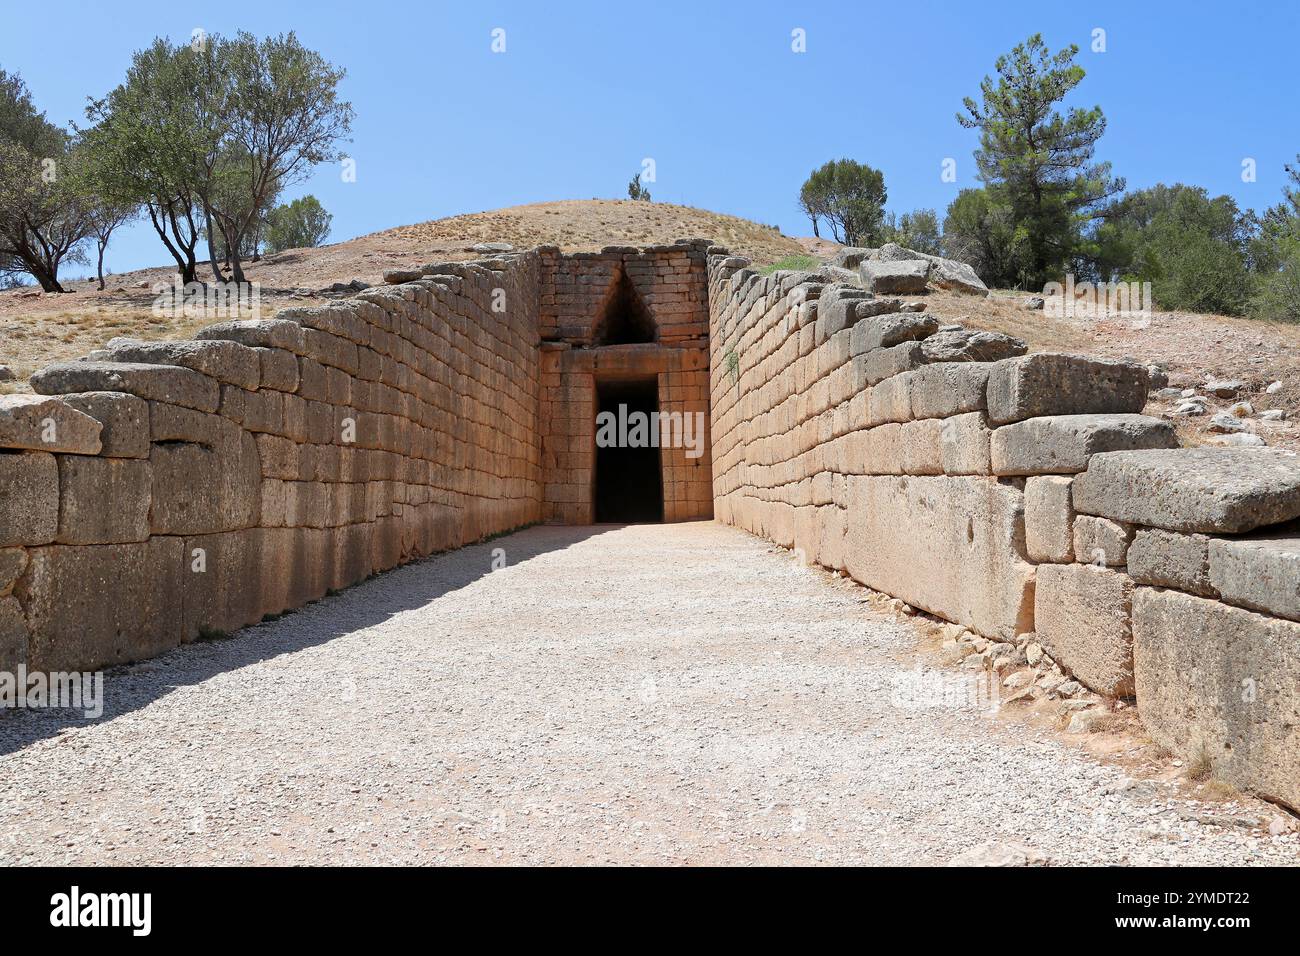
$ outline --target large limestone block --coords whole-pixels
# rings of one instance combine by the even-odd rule
[[[1039,642],[1066,669],[1084,685],[1107,696],[1128,697],[1134,694],[1131,612],[1133,583],[1128,574],[1087,564],[1045,564],[1038,567],[1034,601],[1034,620]]]
[[[860,391],[895,375],[918,368],[925,363],[919,342],[909,341],[893,347],[878,349],[853,357],[854,381],[854,391]]]
[[[1209,539],[1208,544],[1209,574],[1211,585],[1219,592],[1223,601],[1300,622],[1300,532],[1291,527],[1286,533],[1266,532],[1244,539]]]
[[[28,636],[25,618],[21,606],[16,599],[11,596],[0,597],[0,673],[16,674],[18,666],[26,664]]]
[[[1033,417],[1097,413],[1136,413],[1141,411],[1147,399],[1150,372],[1142,365],[1057,353],[1036,353],[996,363],[988,379],[988,409],[990,422],[1004,424]]]
[[[149,411],[147,402],[133,395],[119,392],[86,392],[69,394],[62,397],[63,402],[99,422],[101,447],[99,454],[106,457],[129,458],[147,458],[149,451]]]
[[[63,455],[58,457],[60,502],[57,542],[63,544],[105,544],[143,541],[148,538],[152,480],[148,460]]]
[[[938,475],[944,473],[942,435],[945,422],[937,419],[931,419],[905,423],[899,426],[899,442],[902,452],[902,469],[904,473],[912,475]]]
[[[53,541],[58,529],[59,499],[58,469],[55,456],[44,452],[26,451],[0,454],[0,547],[41,544]]]
[[[1073,528],[1075,517],[1071,493],[1072,478],[1056,476],[1039,476],[1027,479],[1025,485],[1025,512],[1026,546],[1028,555],[1033,561],[1065,563],[1074,561]]]
[[[185,538],[182,552],[184,589],[182,623],[184,639],[188,641],[205,636],[230,633],[260,621],[263,615],[260,591],[256,584],[261,574],[261,529],[248,529],[239,531],[189,537]]]
[[[248,389],[256,389],[260,382],[260,358],[253,349],[229,340],[182,340],[184,341],[152,342],[130,341],[110,345],[109,350],[112,361],[180,366],[204,373],[219,382],[235,384]]]
[[[35,373],[30,380],[34,390],[42,395],[97,391],[125,392],[145,399],[161,401],[209,412],[216,411],[219,401],[219,387],[216,380],[199,372],[177,366],[135,363],[93,362],[55,363]]]
[[[1091,457],[1087,471],[1076,479],[1074,491],[1076,511],[1173,531],[1209,533],[1241,533],[1300,517],[1300,459],[1293,453],[1270,449],[1200,447],[1165,450],[1108,452]]]
[[[986,386],[992,363],[974,362],[945,362],[919,367],[908,376],[912,399],[912,415],[916,418],[944,418],[972,412],[980,412],[986,409]]]
[[[1084,471],[1091,455],[1103,452],[1140,449],[1171,449],[1179,446],[1172,424],[1161,419],[1133,414],[1081,414],[1032,418],[995,429],[992,441],[992,458],[994,473],[1000,475],[1070,474]]]
[[[909,378],[912,373],[904,373],[884,380],[871,389],[868,394],[867,425],[872,426],[893,422],[904,422],[911,419],[911,395]]]
[[[250,433],[235,428],[216,443],[208,445],[187,442],[154,445],[150,457],[153,484],[149,523],[153,533],[194,535],[241,529],[256,525],[260,514],[261,494],[261,473],[256,441]]]
[[[1199,534],[1184,534],[1151,528],[1138,528],[1128,551],[1128,571],[1137,584],[1167,587],[1210,598],[1219,597],[1210,581],[1209,568],[1209,538]]]
[[[846,569],[857,581],[985,635],[1008,640],[1033,629],[1033,567],[1025,561],[1023,496],[1019,490],[987,478],[870,476],[851,479],[844,557]]]
[[[990,450],[991,432],[987,425],[986,416],[981,412],[971,412],[944,419],[929,419],[940,423],[940,450],[941,472],[950,475],[991,475]]]
[[[868,250],[870,258],[886,260],[906,260],[923,259],[931,264],[929,283],[937,287],[987,297],[989,290],[972,267],[963,262],[923,253],[902,247],[894,243],[887,243],[878,250]]]
[[[89,455],[97,454],[101,450],[100,427],[99,422],[63,401],[38,395],[22,394],[0,395],[0,448],[23,449]]]
[[[1078,560],[1100,567],[1120,567],[1126,564],[1128,551],[1134,536],[1135,529],[1129,525],[1103,518],[1083,515],[1076,518],[1074,525],[1074,552]]]
[[[300,355],[305,353],[305,343],[302,326],[295,322],[277,319],[236,320],[217,323],[199,330],[194,337],[200,340],[223,340],[236,342],[249,347],[287,350]]]
[[[1002,333],[961,329],[949,329],[927,338],[923,343],[923,351],[929,362],[992,362],[1023,355],[1028,351],[1028,345],[1022,340]]]
[[[163,536],[139,543],[86,546],[55,545],[30,549],[29,567],[14,589],[26,612],[30,631],[28,668],[46,670],[92,669],[148,658],[180,644],[184,638],[181,625],[185,582],[181,539]]]
[[[859,264],[859,273],[866,288],[876,293],[887,294],[914,294],[926,291],[926,283],[930,270],[930,263],[922,259],[906,259],[893,261],[865,260]]]
[[[923,340],[937,332],[940,326],[939,319],[924,313],[891,313],[860,320],[852,329],[850,346],[851,354],[858,355],[875,349],[892,347],[906,342]]]
[[[1136,687],[1139,713],[1152,739],[1188,760],[1207,759],[1214,776],[1300,810],[1300,624],[1265,616],[1214,601],[1170,591],[1139,587],[1134,596],[1133,622]]]

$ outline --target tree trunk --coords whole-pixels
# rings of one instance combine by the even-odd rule
[[[218,283],[224,283],[226,279],[219,266],[215,248],[215,239],[213,231],[213,222],[210,209],[205,205],[204,210],[210,266],[215,278]]]
[[[103,269],[104,254],[107,244],[107,239],[97,240],[97,268],[98,290],[103,292],[105,288]]]

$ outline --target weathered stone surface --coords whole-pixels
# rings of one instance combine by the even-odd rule
[[[100,433],[101,449],[99,454],[107,457],[124,458],[143,458],[149,455],[149,423],[147,402],[135,396],[119,392],[86,392],[64,395],[62,401],[99,422],[102,429]]]
[[[46,452],[27,451],[0,454],[0,546],[44,544],[53,541],[57,532],[59,507],[58,470],[55,457]]]
[[[982,412],[971,412],[944,419],[926,419],[926,421],[941,421],[940,445],[942,472],[951,475],[990,475],[990,442],[992,433]]]
[[[1083,684],[1093,690],[1111,697],[1127,697],[1134,695],[1132,636],[1130,620],[1133,584],[1128,574],[1078,563],[1072,564],[1045,564],[1038,567],[1034,601],[1034,623],[1039,641],[1051,656]]]
[[[154,445],[150,457],[153,482],[150,523],[153,534],[190,535],[242,529],[256,524],[260,510],[261,475],[256,442],[252,435],[232,426],[233,430],[220,429],[216,440],[210,445],[187,442]]]
[[[1024,341],[1002,333],[961,329],[941,331],[923,341],[923,351],[930,362],[993,362],[1026,354],[1028,346]]]
[[[832,265],[840,269],[856,269],[863,260],[873,257],[878,250],[870,247],[857,247],[845,246],[838,249],[831,261]]]
[[[61,400],[30,394],[0,395],[0,448],[29,449],[41,451],[93,455],[101,450],[100,425],[96,420]]]
[[[90,669],[147,658],[180,644],[184,586],[181,538],[155,537],[143,543],[85,546],[54,545],[30,549],[30,566],[15,587],[15,594],[26,610],[30,631],[28,668],[45,670],[71,670]]]
[[[21,607],[17,600],[11,596],[2,596],[0,600],[0,673],[17,673],[18,666],[26,663],[28,635],[25,618]]]
[[[298,357],[293,353],[283,349],[261,348],[254,348],[259,357],[260,367],[259,372],[261,387],[286,392],[293,392],[298,387],[299,379]]]
[[[0,596],[9,594],[15,581],[23,572],[27,564],[27,551],[19,546],[10,548],[0,548]]]
[[[1138,528],[1128,551],[1128,572],[1138,584],[1173,588],[1201,596],[1215,598],[1218,594],[1210,581],[1208,551],[1210,538],[1199,534],[1184,534],[1151,528]]]
[[[250,389],[256,389],[260,382],[260,361],[257,353],[248,347],[229,340],[184,340],[167,342],[131,342],[111,346],[109,351],[114,362],[169,365],[187,368],[204,373],[219,382],[232,383]]]
[[[1134,527],[1107,519],[1085,515],[1076,517],[1074,525],[1074,552],[1078,561],[1098,566],[1116,567],[1125,565],[1130,544],[1134,535]]]
[[[1023,497],[1019,491],[986,478],[938,477],[860,477],[851,479],[844,565],[855,580],[985,635],[1007,639],[1032,629],[1033,569],[1024,559]]]
[[[1213,776],[1300,810],[1300,652],[1300,625],[1190,595],[1141,587],[1134,594],[1133,625],[1137,701],[1141,719],[1154,740],[1188,760],[1208,760]]]
[[[218,634],[228,634],[259,621],[263,615],[259,589],[254,585],[261,573],[260,561],[262,556],[259,528],[189,537],[184,540],[182,555],[185,566],[182,573],[184,596],[181,626],[185,641]]]
[[[864,289],[839,283],[831,283],[823,288],[817,302],[814,341],[819,345],[839,332],[854,325],[856,318],[856,307],[859,301],[868,297],[869,293]]]
[[[885,261],[867,259],[859,264],[859,271],[865,287],[875,293],[890,294],[912,294],[926,291],[926,283],[930,270],[930,262],[920,259]]]
[[[58,456],[59,478],[59,522],[56,542],[63,544],[99,544],[144,541],[149,535],[149,512],[151,497],[151,473],[146,460],[79,456]]]
[[[903,422],[911,419],[911,395],[909,378],[912,373],[904,373],[884,380],[871,389],[868,394],[868,409],[867,424],[871,426],[892,422]]]
[[[1097,413],[1136,413],[1142,410],[1148,395],[1149,371],[1141,365],[1056,353],[1035,353],[996,363],[988,379],[988,410],[991,423],[1004,424],[1032,417]]]
[[[851,341],[851,354],[858,355],[878,348],[888,348],[910,341],[919,341],[937,332],[940,324],[936,317],[923,313],[892,313],[862,319],[853,327]]]
[[[1291,526],[1283,532],[1265,531],[1249,538],[1233,539],[1214,538],[1208,541],[1209,574],[1210,582],[1226,602],[1300,622],[1300,532]]]
[[[970,412],[977,412],[986,410],[986,387],[992,363],[966,362],[944,362],[919,367],[909,376],[909,386],[912,397],[912,414],[914,418],[945,418]]]
[[[959,261],[931,255],[904,248],[894,243],[887,243],[878,250],[873,250],[873,257],[885,260],[896,260],[921,259],[930,263],[929,284],[939,288],[983,296],[987,296],[989,291],[972,267],[965,263]]]
[[[413,282],[423,277],[423,272],[419,269],[389,269],[383,271],[383,279],[385,283],[392,284],[401,284]]]
[[[1199,448],[1113,452],[1092,456],[1087,471],[1075,481],[1075,506],[1081,512],[1174,531],[1213,533],[1240,533],[1300,517],[1300,459],[1293,453],[1269,449]]]
[[[196,371],[178,366],[106,362],[68,362],[51,365],[33,375],[30,380],[34,390],[41,394],[63,394],[73,392],[108,391],[124,392],[146,399],[162,401],[206,411],[215,411],[219,401],[219,385],[214,379]]]
[[[1073,527],[1075,519],[1071,492],[1072,478],[1057,476],[1040,476],[1027,479],[1025,485],[1025,513],[1026,549],[1030,559],[1040,562],[1068,563],[1074,560],[1074,546]]]
[[[853,357],[855,391],[872,386],[894,375],[920,367],[924,362],[920,343],[911,341],[889,348],[878,349]]]
[[[1160,419],[1134,414],[1081,414],[1032,418],[998,428],[994,432],[992,454],[994,473],[1001,475],[1068,474],[1085,471],[1090,456],[1102,452],[1151,448],[1168,449],[1178,447],[1173,425]]]
[[[236,342],[246,346],[287,350],[302,355],[306,349],[302,325],[291,321],[276,319],[255,320],[236,320],[217,323],[199,330],[194,337],[200,340],[224,340]]]
[[[900,426],[899,441],[902,453],[902,472],[911,475],[938,475],[943,473],[943,458],[942,433],[944,422],[937,419],[930,419],[905,423]]]

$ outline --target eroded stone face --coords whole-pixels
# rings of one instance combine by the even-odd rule
[[[1168,449],[1178,447],[1178,442],[1172,424],[1157,418],[1131,414],[1083,414],[1031,418],[995,429],[991,453],[995,474],[1004,475],[1070,474],[1084,471],[1092,455],[1103,452],[1138,449]]]
[[[988,407],[990,422],[1004,424],[1041,416],[1140,412],[1146,403],[1150,374],[1144,366],[1076,355],[1043,352],[997,362],[988,379]]]
[[[1092,456],[1087,471],[1075,480],[1075,506],[1079,512],[1173,531],[1211,533],[1240,533],[1300,517],[1300,458],[1291,453],[1268,449],[1199,448],[1112,452]]]
[[[1023,497],[1020,491],[986,478],[936,477],[858,477],[851,481],[844,557],[846,568],[855,579],[868,586],[896,596],[913,605],[982,633],[1008,640],[1032,628],[1033,568],[1025,559]]]
[[[1300,803],[1300,625],[1178,592],[1139,587],[1134,593],[1133,614],[1135,681],[1139,713],[1152,738],[1175,752],[1206,760],[1215,776],[1298,808]]]
[[[1091,689],[1111,697],[1131,697],[1134,693],[1132,635],[1130,619],[1133,584],[1127,574],[1111,569],[1076,563],[1039,565],[1035,588],[1035,628],[1040,644],[1075,678]]]

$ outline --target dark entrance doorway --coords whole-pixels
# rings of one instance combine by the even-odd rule
[[[594,504],[596,522],[639,523],[663,521],[663,495],[659,447],[649,444],[650,424],[659,408],[657,377],[633,381],[625,380],[596,382],[596,440]],[[601,429],[608,412],[613,417],[614,427]]]

